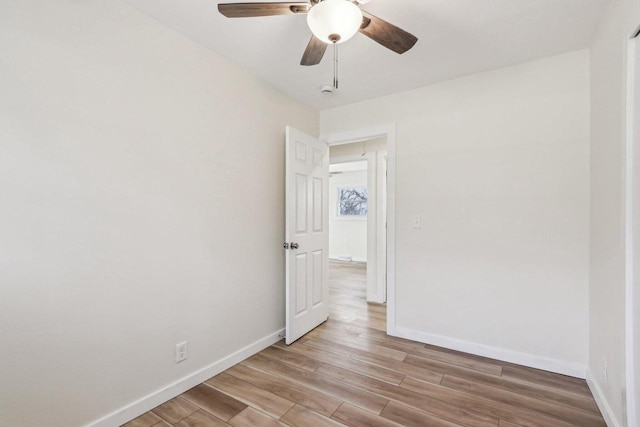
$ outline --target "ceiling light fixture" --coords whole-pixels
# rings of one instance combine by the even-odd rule
[[[347,0],[324,0],[312,7],[309,11],[307,16],[307,20],[309,27],[315,36],[326,44],[336,44],[345,42],[354,36],[362,24],[363,16],[361,11],[358,6]]]

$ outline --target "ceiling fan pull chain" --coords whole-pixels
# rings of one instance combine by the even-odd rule
[[[334,74],[333,85],[336,90],[338,89],[338,47],[337,43],[334,42],[333,47],[334,45]]]

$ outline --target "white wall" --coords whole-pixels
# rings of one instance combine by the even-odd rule
[[[612,3],[602,22],[591,50],[591,149],[590,294],[590,330],[589,377],[592,387],[604,406],[604,411],[610,418],[610,426],[624,426],[625,350],[625,244],[624,235],[625,215],[624,188],[625,165],[625,104],[627,43],[632,33],[640,23],[640,4],[633,0],[619,0]],[[607,361],[607,382],[604,378],[603,365]]]
[[[280,247],[284,233],[284,127],[289,124],[315,135],[318,131],[317,113],[119,1],[10,1],[0,3],[0,338],[3,348],[0,370],[0,426],[76,426],[88,423],[186,376],[262,338],[270,336],[284,327],[284,255]],[[175,343],[189,340],[189,360],[174,364]]]
[[[354,261],[367,262],[367,218],[342,218],[337,216],[337,209],[338,189],[346,187],[362,187],[367,188],[367,177],[366,162],[358,162],[357,164],[365,163],[359,166],[365,170],[351,171],[346,171],[344,165],[351,165],[354,163],[331,165],[331,171],[342,171],[342,174],[335,174],[330,177],[329,190],[329,257],[336,260],[340,257],[351,257]]]
[[[396,162],[396,313],[397,334],[574,375],[585,375],[588,341],[589,137],[589,52],[579,51],[513,67],[483,73],[369,101],[321,112],[321,136],[395,122],[397,127]],[[410,220],[416,215],[422,216],[422,230],[412,230]]]

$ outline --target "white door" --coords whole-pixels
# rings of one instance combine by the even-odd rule
[[[291,127],[286,127],[286,222],[285,239],[286,261],[286,344],[290,344],[326,320],[329,314],[328,301],[328,197],[329,157],[327,145]]]

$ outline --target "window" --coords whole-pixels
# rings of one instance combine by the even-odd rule
[[[338,188],[337,211],[337,217],[366,217],[368,210],[368,195],[366,187],[344,187],[342,188]]]

